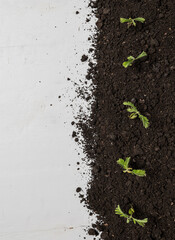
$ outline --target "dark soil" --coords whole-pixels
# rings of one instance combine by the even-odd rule
[[[92,79],[94,87],[93,96],[95,100],[92,106],[92,112],[90,120],[80,121],[79,126],[83,133],[84,139],[84,148],[87,155],[87,163],[92,167],[92,180],[89,185],[86,201],[87,207],[98,215],[98,221],[90,231],[91,234],[97,235],[97,230],[100,235],[100,239],[111,240],[175,240],[175,234],[175,108],[175,4],[174,0],[97,0],[91,2],[91,6],[98,19],[97,23],[98,31],[95,42],[95,51],[94,56],[97,61],[96,66],[92,66],[86,79]],[[148,223],[143,227],[131,223],[127,224],[125,219],[115,215],[115,207],[119,204],[126,214],[131,204],[135,210],[135,217],[142,219],[148,217]],[[124,100],[133,102],[140,112],[150,120],[150,127],[146,130],[139,119],[129,120],[126,108],[123,104]],[[146,170],[147,176],[143,178],[123,173],[121,167],[115,162],[120,158],[125,158],[131,156],[131,167]],[[144,24],[138,23],[136,27],[127,28],[127,24],[120,24],[119,17],[143,17],[147,20]],[[147,52],[147,58],[137,62],[131,67],[125,69],[122,65],[129,55],[136,56],[143,51]]]
[[[83,55],[81,59],[82,62],[84,62],[88,60],[88,56],[87,55]]]

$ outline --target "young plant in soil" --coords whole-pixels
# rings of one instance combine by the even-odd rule
[[[144,116],[140,114],[140,113],[134,105],[135,104],[133,104],[130,102],[124,102],[123,104],[127,106],[129,106],[129,108],[127,108],[127,111],[131,113],[132,114],[128,117],[131,119],[134,119],[138,117],[139,117],[142,122],[144,127],[147,128],[148,128],[150,124],[148,119],[146,119],[148,118]]]
[[[147,53],[143,51],[140,55],[137,56],[139,57],[134,58],[136,57],[131,56],[127,57],[128,61],[123,62],[123,67],[128,68],[126,67],[132,66],[134,61],[135,61],[148,55],[147,54]]]
[[[125,160],[121,158],[120,157],[118,161],[117,159],[117,163],[124,169],[123,172],[126,173],[132,173],[130,174],[134,175],[141,177],[145,177],[146,175],[146,174],[145,170],[139,170],[141,169],[136,170],[129,167],[129,163],[131,158],[129,157],[127,157],[126,160]]]
[[[133,26],[131,25],[136,26],[136,22],[134,21],[137,21],[143,23],[145,22],[145,19],[141,17],[137,17],[139,18],[133,18],[135,19],[130,18],[128,19],[124,18],[120,18],[120,22],[123,23],[127,23],[129,28],[131,26]]]
[[[135,211],[134,211],[133,207],[130,208],[128,212],[128,214],[123,213],[123,212],[120,207],[120,206],[119,204],[115,210],[115,214],[120,215],[120,217],[123,217],[127,219],[127,223],[131,222],[132,221],[133,221],[135,225],[136,223],[143,227],[146,225],[144,224],[148,222],[148,218],[142,219],[144,220],[137,219],[132,216],[133,215]]]

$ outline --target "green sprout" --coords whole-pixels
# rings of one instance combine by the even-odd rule
[[[120,157],[118,161],[117,159],[117,163],[124,169],[123,172],[126,173],[132,173],[130,174],[135,175],[141,177],[145,177],[146,175],[146,174],[145,170],[139,170],[141,169],[136,170],[129,167],[129,163],[131,158],[130,157],[126,157],[126,160],[125,160],[121,158]]]
[[[128,222],[133,221],[135,225],[136,223],[143,227],[146,225],[144,224],[148,222],[148,218],[146,218],[142,220],[137,219],[132,216],[133,215],[135,211],[134,211],[133,207],[130,208],[128,212],[130,214],[128,215],[124,213],[123,212],[120,207],[119,204],[115,210],[115,214],[120,215],[120,217],[123,217],[127,219],[127,223],[130,223]]]
[[[136,27],[136,22],[134,21],[137,21],[143,23],[145,22],[145,19],[141,17],[137,17],[139,18],[133,18],[135,19],[130,18],[128,19],[124,18],[120,18],[120,22],[123,23],[127,23],[128,25],[128,27],[132,26],[132,25]]]
[[[133,119],[137,118],[137,116],[139,117],[142,122],[144,127],[147,128],[148,128],[150,124],[148,119],[146,119],[148,118],[144,116],[140,114],[140,113],[134,105],[135,104],[133,104],[130,102],[124,102],[123,104],[127,106],[129,106],[129,108],[127,108],[127,111],[131,113],[132,114],[128,117],[131,119]]]
[[[128,67],[133,65],[133,62],[137,60],[146,56],[147,56],[147,53],[143,51],[140,55],[137,55],[139,56],[135,58],[132,56],[127,57],[128,61],[123,62],[123,67],[127,68]]]

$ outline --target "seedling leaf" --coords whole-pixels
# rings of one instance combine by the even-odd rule
[[[146,119],[148,118],[140,114],[139,117],[140,118],[142,122],[144,127],[147,128],[148,128],[150,124],[148,119]]]
[[[141,169],[136,170],[129,167],[129,163],[131,158],[130,157],[126,157],[126,160],[125,160],[121,158],[118,159],[117,162],[124,170],[122,171],[125,173],[130,173],[134,175],[136,175],[140,177],[142,177],[146,176],[146,174],[145,170],[139,170]]]
[[[130,119],[134,119],[137,118],[137,114],[136,113],[132,113],[129,117]]]
[[[122,18],[120,18],[120,22],[122,23],[126,23],[130,22],[130,19]]]
[[[133,56],[129,56],[128,58],[127,56],[128,61],[125,61],[123,64],[123,65],[126,69],[128,66],[132,66],[133,61],[134,63],[135,58]]]
[[[126,157],[125,164],[125,168],[128,169],[130,167],[128,166],[131,158],[130,157]]]
[[[126,68],[130,66],[132,66],[132,65],[134,61],[139,59],[145,56],[147,56],[146,52],[143,51],[140,55],[139,54],[137,58],[135,58],[132,56],[127,57],[128,61],[123,62],[123,66]]]
[[[128,166],[130,161],[130,157],[127,157],[126,160],[119,158],[119,160],[117,160],[117,162],[123,169],[128,170]]]
[[[115,214],[121,215],[119,216],[122,217],[128,218],[129,216],[127,214],[123,213],[123,212],[120,207],[119,204],[115,210]]]
[[[132,174],[136,175],[140,177],[145,177],[146,175],[146,174],[145,170],[139,170],[141,169],[137,170],[133,169],[135,170],[132,170]]]
[[[143,23],[145,22],[145,19],[141,17],[136,18],[133,20],[138,21],[140,22]]]
[[[117,163],[122,167],[125,169],[125,161],[122,159],[120,157],[118,161],[117,159]]]
[[[124,105],[129,106],[136,110],[137,112],[137,110],[133,103],[132,103],[128,101],[129,102],[123,102]]]
[[[138,116],[142,122],[144,127],[147,128],[148,128],[150,124],[148,119],[146,119],[148,118],[144,116],[140,114],[140,113],[134,105],[135,104],[133,104],[130,102],[125,102],[123,103],[125,106],[129,106],[129,108],[127,108],[127,111],[131,113],[132,114],[128,117],[131,119],[134,119]]]
[[[136,59],[132,56],[130,56],[126,58],[130,61],[134,61]]]
[[[142,220],[134,218],[132,216],[134,213],[135,212],[133,208],[131,207],[129,210],[129,215],[125,214],[121,209],[119,205],[118,205],[116,209],[115,210],[115,214],[120,215],[120,217],[122,217],[126,218],[128,224],[130,221],[133,221],[135,225],[136,223],[143,227],[145,226],[146,225],[144,224],[148,222],[148,218],[146,218]]]
[[[123,67],[128,68],[126,67],[132,66],[132,62],[134,62],[129,60],[124,62],[123,63]]]
[[[128,212],[131,216],[132,216],[134,212],[135,212],[133,208],[131,207]]]
[[[135,19],[131,19],[133,25],[136,26]]]
[[[146,56],[147,56],[147,53],[143,51],[136,59],[137,60]]]
[[[128,108],[127,111],[131,113],[135,112],[135,109],[131,108]]]
[[[129,28],[131,26],[133,26],[131,25],[136,26],[135,20],[136,21],[143,23],[145,22],[145,19],[141,17],[137,17],[139,18],[133,18],[135,19],[130,18],[126,19],[128,18],[120,18],[120,22],[123,23],[127,23]]]
[[[130,218],[127,218],[127,223],[129,223],[131,221]]]
[[[147,222],[148,222],[148,218],[146,218],[142,220],[136,219],[137,218],[132,218],[135,225],[137,223],[138,224],[143,227],[144,227]]]

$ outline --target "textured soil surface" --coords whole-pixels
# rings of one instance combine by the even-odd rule
[[[96,37],[94,57],[97,61],[96,66],[92,65],[86,79],[92,79],[94,87],[93,96],[95,100],[92,106],[92,113],[90,119],[79,123],[79,128],[82,132],[84,139],[84,149],[87,155],[87,162],[92,168],[92,178],[87,193],[86,203],[88,208],[99,216],[96,224],[89,230],[89,234],[99,235],[100,239],[109,240],[175,240],[175,234],[175,42],[175,0],[97,0],[91,2],[90,6],[98,19],[97,23],[98,33]],[[127,224],[125,219],[115,215],[115,207],[119,204],[122,210],[127,213],[131,204],[135,210],[134,217],[142,219],[148,217],[148,223],[143,227],[131,223]],[[139,119],[132,120],[128,118],[128,113],[122,102],[129,101],[135,104],[139,111],[150,120],[150,127],[145,129]],[[131,156],[131,167],[146,170],[147,176],[142,178],[122,172],[121,167],[115,162],[120,158],[125,158]],[[127,28],[127,24],[120,24],[119,17],[143,17],[147,20],[144,24],[138,23],[136,27]],[[131,67],[125,69],[122,64],[130,54],[135,57],[144,50],[149,56],[138,61]]]

